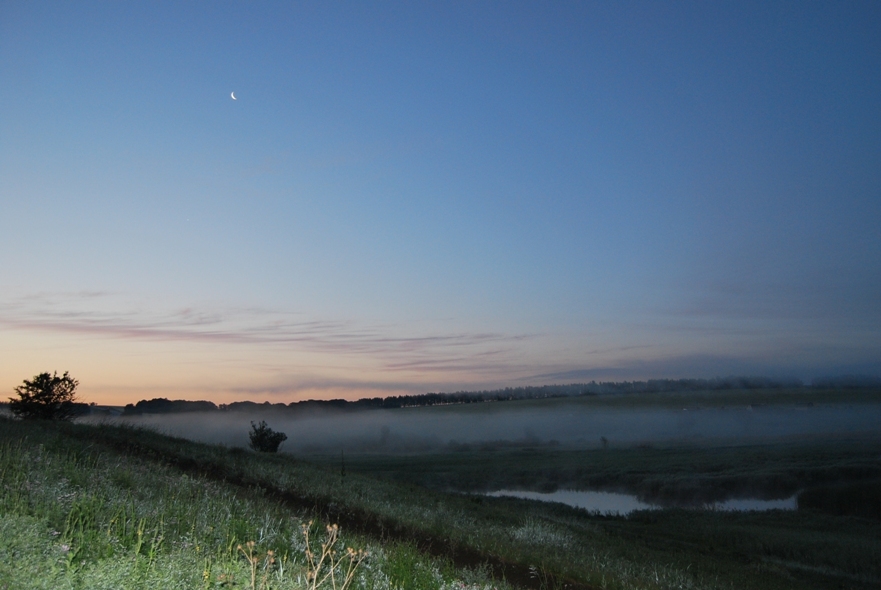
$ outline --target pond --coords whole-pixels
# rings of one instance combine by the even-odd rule
[[[637,510],[663,509],[663,506],[643,502],[633,495],[611,492],[571,490],[560,490],[548,493],[514,490],[500,490],[486,494],[495,497],[502,496],[561,503],[599,513],[613,515],[625,515]],[[698,507],[688,506],[683,507],[727,511],[759,511],[779,509],[784,510],[797,510],[797,495],[782,499],[766,500],[752,498],[734,499]]]

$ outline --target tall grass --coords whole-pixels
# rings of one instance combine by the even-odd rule
[[[67,589],[244,588],[268,590],[298,588],[338,590],[396,588],[386,570],[394,572],[400,559],[409,559],[409,550],[390,544],[385,546],[355,535],[344,535],[337,526],[319,537],[305,522],[307,514],[276,502],[257,489],[245,489],[186,473],[162,462],[113,452],[104,447],[72,438],[53,427],[3,421],[0,434],[0,589]],[[437,572],[435,588],[452,588],[466,579],[443,563],[421,555],[421,567]],[[309,560],[316,547],[332,556],[339,545],[353,548],[354,562],[333,558],[317,565]],[[471,580],[472,587],[487,587],[491,580]]]

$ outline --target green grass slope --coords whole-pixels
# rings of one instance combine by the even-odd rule
[[[630,518],[606,518],[559,505],[452,494],[314,465],[283,455],[263,455],[167,437],[149,431],[107,426],[26,423],[2,420],[0,432],[0,588],[311,588],[317,580],[309,577],[308,555],[320,555],[326,524],[339,523],[345,536],[336,546],[341,569],[321,587],[341,588],[348,561],[346,547],[369,552],[357,569],[350,588],[502,588],[508,584],[534,588],[800,588],[875,587],[881,579],[877,521],[810,513],[729,514],[675,511],[638,514]],[[301,527],[312,520],[312,543],[308,547]]]

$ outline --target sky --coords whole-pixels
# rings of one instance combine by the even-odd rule
[[[43,371],[71,371],[84,401],[117,405],[151,398],[272,401],[365,397],[599,380],[756,375],[804,379],[841,374],[881,375],[881,4],[874,2],[29,2],[0,0],[0,392]]]

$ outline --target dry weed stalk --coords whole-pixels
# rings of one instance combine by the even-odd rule
[[[337,524],[330,525],[326,527],[327,536],[321,544],[320,552],[316,555],[312,548],[310,537],[310,530],[313,523],[311,522],[302,526],[306,546],[305,551],[308,569],[307,574],[307,582],[309,590],[315,590],[322,586],[329,580],[333,590],[345,590],[352,582],[356,569],[367,556],[367,552],[361,549],[356,550],[348,546],[344,555],[340,556],[334,548],[339,539],[339,528]],[[341,584],[337,578],[338,573],[342,578]]]
[[[263,555],[255,551],[256,543],[253,541],[248,541],[244,546],[240,544],[237,547],[238,551],[245,557],[249,564],[251,572],[251,589],[256,590],[256,576],[258,567],[261,561],[265,560],[264,569],[271,567],[275,562],[274,552],[269,550]],[[265,585],[265,575],[263,582]]]

